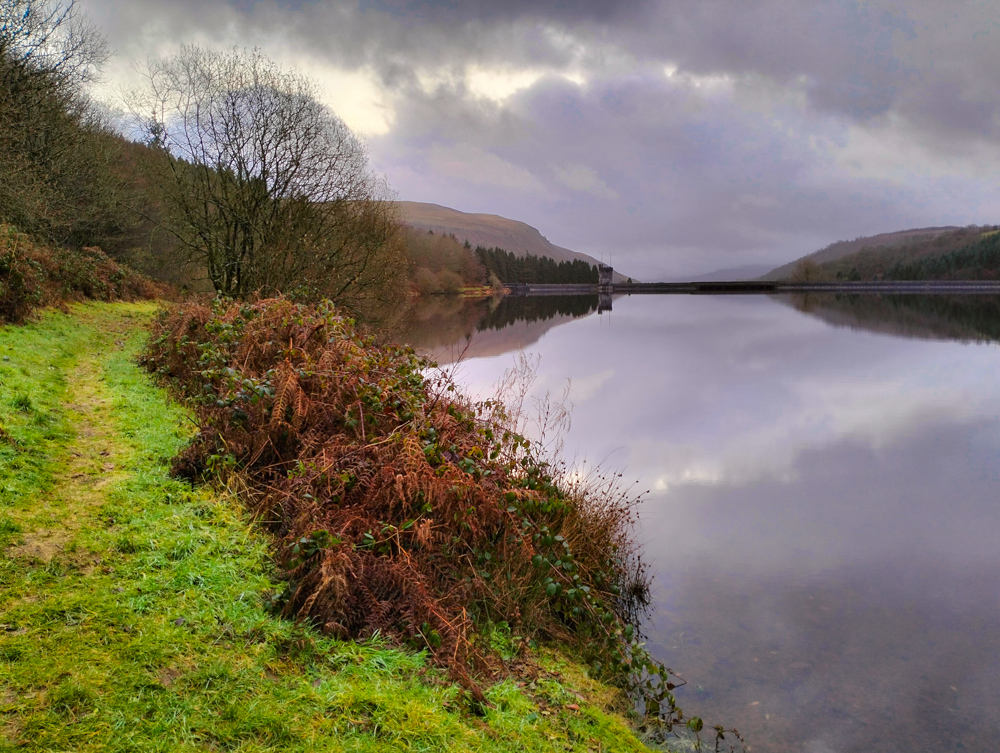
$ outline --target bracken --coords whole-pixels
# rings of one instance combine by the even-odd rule
[[[42,246],[7,225],[0,224],[0,322],[23,323],[36,309],[75,300],[96,300],[103,301],[147,299],[164,296],[168,289],[117,263],[96,247],[77,250]]]
[[[310,622],[328,634],[360,638],[377,632],[426,651],[475,695],[481,697],[475,678],[502,669],[502,661],[478,635],[501,621],[525,638],[553,639],[574,645],[598,673],[628,688],[642,687],[646,709],[669,725],[691,722],[674,706],[670,671],[653,661],[637,641],[635,604],[645,596],[646,580],[630,536],[635,501],[610,482],[596,492],[558,484],[533,444],[512,430],[501,405],[463,401],[450,383],[424,378],[430,365],[408,348],[376,345],[328,303],[306,307],[281,298],[248,303],[187,304],[165,313],[155,328],[143,362],[195,404],[201,433],[175,462],[175,472],[193,479],[216,474],[237,482],[259,518],[281,539],[277,558],[288,584],[273,604],[284,615]]]

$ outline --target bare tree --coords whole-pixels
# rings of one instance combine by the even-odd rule
[[[18,72],[45,75],[49,89],[54,84],[75,95],[79,94],[80,85],[95,80],[102,65],[107,61],[108,51],[103,37],[78,11],[76,0],[56,4],[47,0],[0,0],[0,56],[6,64],[2,81],[6,86]]]
[[[365,147],[330,109],[318,102],[313,85],[300,75],[284,71],[258,51],[210,51],[189,45],[174,58],[147,63],[144,87],[131,94],[130,109],[140,117],[147,141],[168,155],[160,181],[170,212],[169,227],[192,258],[202,263],[217,291],[237,298],[304,288],[311,293],[342,300],[379,290],[402,270],[398,217],[385,182],[370,174]]]
[[[121,184],[113,169],[116,153],[114,137],[100,119],[86,94],[86,85],[96,78],[108,55],[103,37],[78,12],[74,0],[64,3],[41,0],[0,0],[0,219],[28,232],[51,240],[75,244],[99,243],[127,222],[119,196]]]
[[[822,281],[826,278],[826,274],[820,264],[814,259],[810,257],[804,257],[797,262],[794,267],[789,279],[793,282],[804,283],[810,283]]]

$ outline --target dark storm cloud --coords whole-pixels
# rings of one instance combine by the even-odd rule
[[[734,3],[729,0],[669,0],[660,3],[408,2],[401,0],[353,5],[305,4],[287,20],[305,42],[343,61],[372,65],[393,82],[418,62],[446,67],[471,63],[557,65],[573,63],[599,70],[610,48],[641,63],[671,62],[693,73],[762,77],[803,92],[814,108],[865,121],[896,110],[935,131],[996,136],[998,97],[994,76],[1000,64],[1000,46],[996,42],[997,21],[988,5],[973,0],[943,3],[937,1],[860,3],[838,0],[804,3],[773,0]],[[258,4],[245,18],[275,21],[273,15],[261,15]]]
[[[151,3],[146,0],[110,4],[84,0],[117,49],[132,57],[183,42],[258,44],[278,55],[292,52],[338,69],[366,71],[381,89],[391,128],[371,139],[372,157],[403,197],[516,217],[535,224],[555,242],[584,250],[619,249],[642,277],[673,270],[699,271],[753,261],[781,261],[837,239],[916,225],[997,221],[1000,211],[990,165],[1000,166],[1000,110],[998,19],[988,2],[915,0],[791,2],[787,0],[618,2],[385,0],[330,2]],[[472,71],[533,72],[534,78],[506,98],[488,97],[468,75]]]
[[[356,3],[300,2],[203,3],[191,0],[156,6],[139,1],[104,8],[91,0],[101,22],[122,39],[150,18],[164,24],[166,32],[182,39],[185,32],[242,29],[249,35],[281,34],[341,65],[371,65],[391,84],[401,85],[416,66],[462,67],[470,63],[561,66],[574,62],[597,70],[611,48],[641,63],[671,62],[692,73],[761,76],[804,92],[813,107],[863,121],[896,109],[933,129],[995,136],[1000,102],[994,75],[1000,64],[996,14],[984,3],[973,0],[864,3],[834,0],[798,4],[787,0],[622,2],[576,2],[516,0],[510,2],[423,0],[362,0]]]
[[[397,117],[408,126],[373,140],[373,149],[389,164],[407,168],[396,185],[409,198],[462,204],[471,211],[495,211],[491,207],[511,204],[509,187],[474,186],[475,176],[449,174],[439,158],[444,149],[471,144],[490,145],[489,153],[523,170],[538,183],[522,185],[517,217],[543,228],[558,226],[557,242],[594,253],[615,249],[629,249],[630,272],[646,280],[663,269],[662,251],[669,249],[678,272],[732,262],[734,252],[772,261],[825,244],[824,239],[860,234],[854,229],[920,224],[919,213],[907,210],[907,193],[867,180],[840,186],[830,170],[819,171],[810,138],[824,133],[832,141],[841,136],[841,128],[810,120],[792,109],[778,115],[747,112],[723,92],[708,98],[652,69],[630,77],[595,80],[583,88],[553,76],[499,105],[470,106],[462,92],[439,90],[430,95],[411,92]],[[577,166],[587,166],[593,181],[574,186],[564,179]]]

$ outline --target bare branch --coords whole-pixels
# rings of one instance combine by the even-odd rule
[[[243,298],[255,293],[289,292],[296,289],[341,300],[379,289],[404,267],[385,258],[396,251],[399,222],[385,183],[369,174],[367,154],[361,142],[333,112],[317,101],[313,84],[302,76],[282,70],[257,50],[210,51],[186,46],[175,58],[147,62],[144,87],[132,93],[130,107],[148,141],[168,154],[170,169],[160,177],[172,211],[172,230],[193,254],[201,258],[216,289],[227,296]]]

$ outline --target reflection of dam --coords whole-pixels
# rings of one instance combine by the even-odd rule
[[[613,300],[613,295],[621,295],[624,291],[623,286],[603,285],[537,284],[509,284],[505,286],[509,292],[509,296],[518,297],[529,297],[586,296],[591,299],[596,296],[598,300],[598,313],[612,310]]]
[[[598,296],[598,313],[600,314],[612,310],[612,304],[613,300],[612,291],[609,287],[608,289],[601,289]]]

